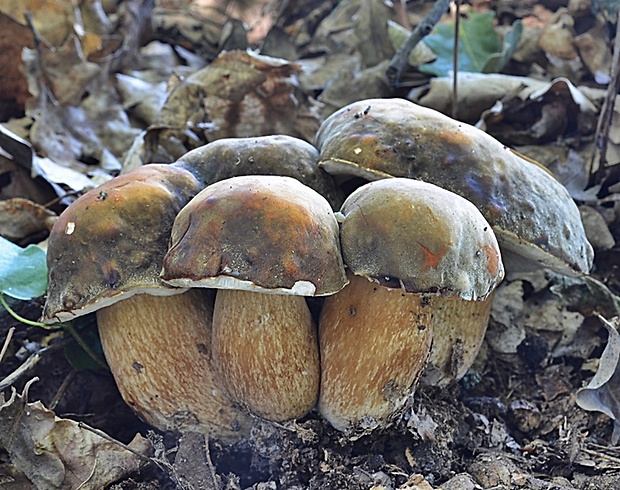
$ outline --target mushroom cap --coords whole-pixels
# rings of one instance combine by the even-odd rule
[[[163,258],[166,252],[173,222],[178,212],[201,189],[198,182],[189,171],[167,165],[149,164],[119,176],[84,194],[64,210],[52,228],[49,239],[47,258],[49,274],[49,286],[43,316],[45,322],[67,321],[94,311],[137,293],[148,293],[158,295],[175,294],[183,290],[175,290],[161,283],[159,275]]]
[[[253,290],[283,294],[314,296],[331,294],[341,289],[347,282],[338,241],[338,224],[329,204],[320,194],[290,177],[278,176],[239,176],[214,183],[200,192],[177,216],[172,231],[171,246],[165,258],[162,276],[165,282],[174,286]]]
[[[344,199],[332,176],[318,166],[319,157],[318,150],[308,142],[288,135],[273,135],[269,136],[246,138],[229,138],[217,140],[189,152],[177,160],[173,165],[182,167],[193,173],[205,186],[231,177],[245,175],[279,175],[292,177],[315,190],[329,201],[334,209],[339,209]]]
[[[316,145],[320,152],[320,165],[330,173],[357,176],[372,180],[390,177],[408,177],[430,182],[465,197],[477,207],[493,227],[503,251],[505,260],[519,262],[514,268],[548,267],[566,275],[577,275],[589,272],[593,259],[593,250],[586,237],[578,209],[568,192],[545,168],[521,157],[483,131],[437,112],[402,99],[370,99],[353,103],[338,111],[325,120],[316,136]]]
[[[497,241],[491,227],[475,206],[460,196],[429,183],[403,178],[391,178],[365,184],[351,194],[342,206],[341,241],[344,260],[353,273],[376,281],[385,286],[418,293],[434,293],[471,300],[484,300],[504,277],[504,271]]]

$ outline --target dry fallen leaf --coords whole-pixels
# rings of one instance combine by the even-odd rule
[[[208,66],[190,76],[174,88],[161,111],[158,121],[150,128],[147,137],[150,153],[146,155],[147,161],[174,161],[189,150],[208,142],[227,137],[244,137],[283,134],[299,137],[308,140],[312,138],[318,127],[318,121],[301,131],[297,124],[301,111],[296,88],[296,75],[300,70],[299,65],[280,59],[262,56],[246,51],[231,51],[222,54]]]
[[[3,399],[0,405],[0,444],[8,453],[13,464],[21,471],[40,489],[68,489],[93,490],[101,488],[142,467],[148,458],[141,458],[139,454],[146,455],[150,450],[150,443],[138,434],[129,445],[135,453],[81,426],[78,422],[57,417],[40,402],[28,403],[28,390],[35,378],[24,387],[24,391],[20,396],[14,389],[8,401]]]
[[[585,65],[598,83],[605,85],[611,82],[612,53],[605,27],[599,24],[588,31],[574,38],[575,44]]]
[[[381,0],[347,0],[339,3],[336,7],[319,25],[312,41],[306,51],[312,55],[342,53],[351,54],[357,51],[361,56],[363,68],[371,67],[391,58],[395,52],[388,34],[388,20],[395,20],[393,9],[389,7],[387,3]]]
[[[48,232],[55,220],[56,214],[41,206],[27,199],[17,197],[12,199],[0,200],[0,235],[12,241],[19,241],[24,239],[31,235],[42,232]]]
[[[491,319],[486,336],[486,340],[491,348],[496,352],[507,353],[516,353],[518,347],[525,338],[525,331],[523,323],[524,302],[523,297],[523,286],[522,281],[514,281],[512,282],[504,281],[496,290],[491,312]]]
[[[58,104],[78,105],[89,86],[101,72],[99,65],[87,61],[83,54],[80,42],[76,36],[70,36],[66,42],[60,47],[49,49],[43,47],[37,52],[29,49],[29,56],[25,57],[27,74],[29,75],[29,86],[32,94],[39,93],[41,84],[46,83]]]
[[[549,54],[564,59],[571,60],[577,57],[578,54],[573,44],[574,34],[574,20],[568,13],[566,9],[559,9],[554,15],[550,22],[544,29],[538,41],[540,47]]]
[[[618,316],[609,322],[601,318],[608,332],[608,340],[605,349],[601,355],[598,371],[586,387],[579,389],[576,394],[576,404],[584,410],[602,412],[610,417],[614,422],[614,429],[611,444],[616,445],[620,439],[620,371],[618,364],[620,357],[620,335],[617,330],[619,323]]]
[[[26,24],[26,13],[31,14],[33,24],[40,36],[44,38],[46,42],[53,46],[58,46],[62,44],[72,30],[75,5],[71,0],[4,0],[0,9],[3,12],[10,15],[25,26]]]
[[[578,132],[582,135],[593,133],[596,123],[597,109],[594,103],[578,88],[565,78],[557,78],[541,87],[539,82],[530,83],[530,79],[523,78],[524,87],[520,90],[516,90],[506,96],[492,108],[484,112],[477,126],[501,141],[512,146],[549,143],[561,137],[567,137]]]

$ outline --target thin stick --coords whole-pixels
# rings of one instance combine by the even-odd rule
[[[41,357],[40,353],[35,353],[28,357],[28,359],[14,371],[6,377],[0,381],[0,392],[7,388],[11,386],[24,374],[31,368],[35,366],[39,361]]]
[[[607,460],[617,464],[620,464],[620,458],[619,458],[596,451],[585,448],[580,448],[579,450],[584,452],[587,454],[599,457],[599,458]]]
[[[3,362],[2,361],[10,343],[14,332],[15,331],[15,327],[11,327],[8,331],[7,336],[4,343],[1,351],[0,352],[0,362]]]
[[[613,58],[611,72],[612,78],[609,84],[597,123],[595,135],[593,151],[590,162],[591,182],[592,185],[600,183],[607,163],[606,156],[608,141],[608,136],[611,125],[615,102],[616,97],[620,88],[620,8],[617,13],[618,20],[616,24],[616,34],[613,53]],[[598,154],[598,167],[595,173],[593,169]]]
[[[53,411],[66,391],[77,372],[75,369],[72,369],[64,379],[61,385],[52,399],[49,404],[48,408]]]
[[[411,53],[415,47],[424,37],[428,35],[448,8],[451,0],[436,0],[434,5],[429,13],[416,27],[410,34],[405,42],[398,50],[390,62],[386,74],[391,88],[398,88],[402,74]]]
[[[460,0],[456,0],[455,32],[453,60],[453,80],[452,89],[451,112],[451,116],[453,119],[457,119],[458,113],[458,66],[459,68],[458,60],[458,56],[460,36],[460,10],[461,2]]]

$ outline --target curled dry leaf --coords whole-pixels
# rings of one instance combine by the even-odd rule
[[[578,54],[574,46],[574,20],[568,13],[566,9],[563,8],[558,10],[551,20],[549,24],[544,28],[538,41],[539,46],[548,54],[562,59],[571,60],[576,58]]]
[[[305,122],[302,132],[297,124],[301,113],[296,86],[296,76],[300,69],[298,65],[281,59],[258,55],[244,51],[231,51],[222,54],[210,64],[192,75],[175,87],[168,97],[158,120],[149,130],[147,136],[150,152],[146,161],[174,161],[189,150],[208,142],[227,137],[245,137],[284,134],[311,141],[319,122],[309,125]]]
[[[617,365],[620,358],[620,335],[617,330],[620,322],[617,316],[609,322],[601,318],[608,332],[608,342],[601,356],[598,370],[587,386],[577,391],[576,398],[577,405],[585,410],[602,412],[610,417],[614,422],[614,429],[611,444],[616,445],[620,439],[620,370]]]
[[[13,464],[29,478],[37,488],[54,489],[96,489],[101,488],[138,469],[143,465],[146,458],[141,458],[139,454],[146,455],[150,449],[150,443],[138,434],[129,445],[132,451],[85,428],[73,420],[59,418],[39,402],[28,403],[28,390],[35,378],[26,385],[23,393],[19,395],[14,391],[8,400],[3,399],[0,405],[0,444],[6,449]]]
[[[543,88],[548,83],[531,78],[507,75],[495,73],[489,74],[466,72],[458,73],[458,111],[459,119],[472,124],[477,122],[481,113],[492,108],[497,103],[501,108],[499,101],[512,93],[516,93],[523,87]],[[433,77],[427,85],[412,90],[408,95],[408,99],[423,106],[440,111],[445,114],[450,114],[451,108],[451,96],[453,89],[453,76]]]
[[[388,20],[395,20],[393,11],[383,0],[348,0],[339,3],[335,9],[320,23],[310,45],[306,48],[307,52],[314,55],[318,54],[351,53],[356,52],[360,54],[363,68],[372,67],[385,60],[391,58],[395,51],[388,34]]]
[[[78,105],[89,85],[101,72],[100,66],[85,59],[79,39],[75,36],[70,36],[62,46],[57,48],[48,48],[43,45],[37,50],[28,50],[23,58],[28,79],[30,92],[34,94],[40,94],[43,83],[47,85],[57,102],[61,104]]]
[[[596,125],[597,110],[592,101],[566,78],[558,78],[541,87],[540,83],[523,77],[525,88],[511,92],[492,108],[483,113],[477,126],[506,144],[514,145],[540,144],[554,141],[558,138],[578,131],[582,134],[593,133]]]
[[[0,174],[4,180],[0,184],[0,199],[8,199],[19,196],[24,197],[37,202],[46,202],[54,198],[55,194],[45,187],[40,185],[40,182],[33,180],[30,171],[26,168],[10,159],[3,157],[0,153]]]
[[[588,31],[574,38],[575,44],[585,65],[598,83],[605,84],[610,83],[611,79],[612,59],[612,53],[609,40],[606,32],[606,28],[599,24]]]
[[[153,16],[157,37],[160,41],[195,51],[204,61],[210,61],[216,58],[219,53],[224,50],[246,49],[248,45],[245,27],[241,21],[232,19],[219,9],[193,2],[182,9],[176,8],[166,8],[161,6],[154,11]]]
[[[130,126],[128,116],[123,110],[117,95],[109,91],[101,91],[90,95],[81,101],[79,106],[58,105],[45,92],[39,97],[30,100],[27,106],[27,115],[34,121],[30,130],[30,141],[39,154],[45,155],[52,163],[60,166],[68,172],[93,175],[102,170],[118,171],[121,166],[119,159],[123,157],[140,131]],[[50,179],[43,172],[39,173],[50,182],[65,182],[67,178],[60,175]],[[82,175],[83,180],[90,181],[86,175]],[[46,162],[40,161],[42,167]]]
[[[36,233],[47,231],[50,229],[57,215],[46,208],[27,199],[21,198],[13,198],[0,201],[0,235],[14,241],[18,241]]]

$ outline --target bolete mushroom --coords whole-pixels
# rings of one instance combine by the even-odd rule
[[[188,171],[167,165],[145,165],[113,179],[81,196],[62,213],[50,233],[48,249],[49,286],[43,316],[45,322],[69,321],[79,316],[95,312],[104,353],[121,394],[126,402],[148,423],[162,430],[191,430],[205,432],[225,440],[233,440],[249,425],[246,415],[235,407],[219,386],[211,362],[211,337],[212,299],[207,291],[188,291],[163,285],[159,277],[173,222],[178,212],[200,189],[198,181]]]
[[[329,204],[320,194],[292,178],[281,176],[239,176],[217,182],[205,188],[180,212],[174,223],[170,248],[164,260],[163,280],[172,286],[217,288],[213,328],[213,357],[221,379],[231,398],[254,414],[272,421],[284,421],[302,416],[315,405],[319,387],[319,359],[316,329],[304,296],[320,296],[334,293],[347,284],[338,239],[338,224]]]
[[[430,182],[464,197],[476,206],[492,226],[500,245],[507,270],[519,270],[546,267],[567,275],[580,275],[588,272],[592,266],[593,250],[587,240],[577,207],[566,189],[543,167],[523,158],[483,131],[437,112],[402,99],[369,99],[353,103],[337,111],[324,121],[316,136],[316,145],[320,152],[320,165],[332,174],[354,176],[370,181],[390,177],[408,177]]]
[[[280,175],[294,178],[316,191],[328,200],[333,209],[339,209],[344,199],[342,192],[336,184],[332,176],[318,166],[319,157],[318,150],[308,142],[291,136],[281,135],[246,138],[228,138],[217,140],[188,152],[172,164],[192,172],[205,187],[218,181],[237,176],[248,175]]]
[[[321,359],[321,386],[318,407],[321,414],[338,430],[349,431],[388,425],[404,406],[426,364],[436,323],[433,308],[450,301],[454,306],[454,315],[441,320],[456,324],[460,321],[457,304],[471,310],[480,310],[480,323],[466,325],[467,331],[460,331],[461,342],[474,351],[486,328],[488,309],[485,301],[503,277],[503,268],[497,241],[490,226],[473,204],[453,193],[431,184],[404,178],[392,178],[369,183],[360,187],[347,198],[341,209],[341,244],[344,261],[349,270],[350,284],[333,296],[326,298],[319,321],[319,336]]]

